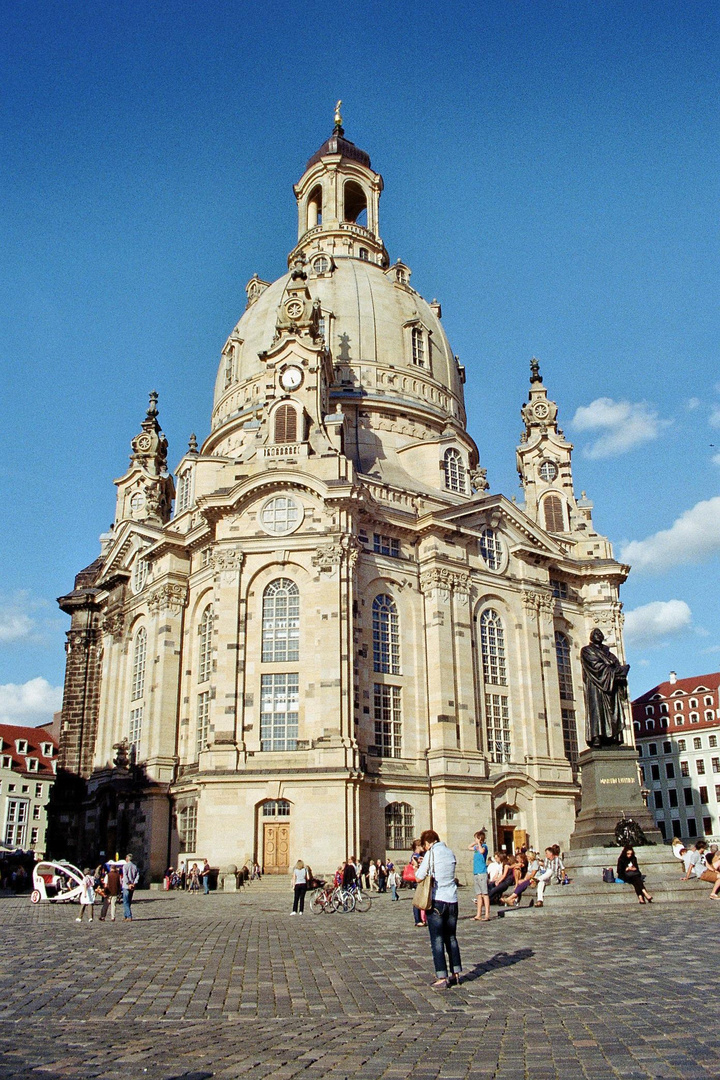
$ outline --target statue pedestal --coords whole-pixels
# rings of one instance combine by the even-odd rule
[[[631,747],[615,747],[601,750],[589,749],[579,754],[580,778],[582,793],[581,807],[569,844],[570,851],[616,844],[615,828],[624,813],[638,822],[648,840],[658,844],[663,844],[662,836],[656,827],[651,813],[644,804],[640,789],[637,751]]]

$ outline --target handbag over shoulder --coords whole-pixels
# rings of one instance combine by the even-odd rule
[[[421,879],[417,884],[413,896],[413,907],[419,910],[430,910],[432,907],[432,891],[434,880],[432,870],[433,858],[431,849],[428,872],[425,878]]]

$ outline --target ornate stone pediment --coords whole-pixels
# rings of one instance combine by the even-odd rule
[[[111,635],[115,641],[120,640],[123,634],[125,623],[125,619],[124,614],[120,611],[115,611],[106,614],[102,622],[101,627],[103,634]]]
[[[148,606],[151,613],[156,614],[161,611],[166,611],[171,614],[177,615],[187,602],[187,588],[183,585],[167,583],[156,589],[149,598]]]
[[[238,547],[229,547],[218,546],[212,557],[213,564],[217,572],[238,571],[242,568],[245,558],[244,552]]]

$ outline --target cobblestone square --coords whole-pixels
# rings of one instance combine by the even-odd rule
[[[146,892],[138,894],[133,923],[92,923],[76,924],[76,906],[31,905],[26,897],[0,899],[4,939],[1,964],[0,1031],[3,1078],[144,1078],[158,1080],[273,1076],[277,1080],[303,1076],[381,1080],[422,1080],[594,1078],[717,1078],[720,1074],[716,964],[712,958],[719,912],[709,901],[554,919],[541,912],[511,913],[486,925],[471,921],[471,897],[462,889],[459,933],[466,978],[457,990],[434,992],[427,931],[414,929],[409,893],[394,905],[386,895],[375,899],[370,913],[290,917],[291,890],[262,882],[234,895],[195,896]]]

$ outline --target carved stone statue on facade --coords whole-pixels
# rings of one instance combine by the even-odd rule
[[[582,648],[581,654],[586,712],[586,743],[592,748],[619,746],[623,744],[623,704],[627,696],[627,676],[630,665],[621,663],[604,643],[604,634],[596,627],[590,634],[590,643]]]

